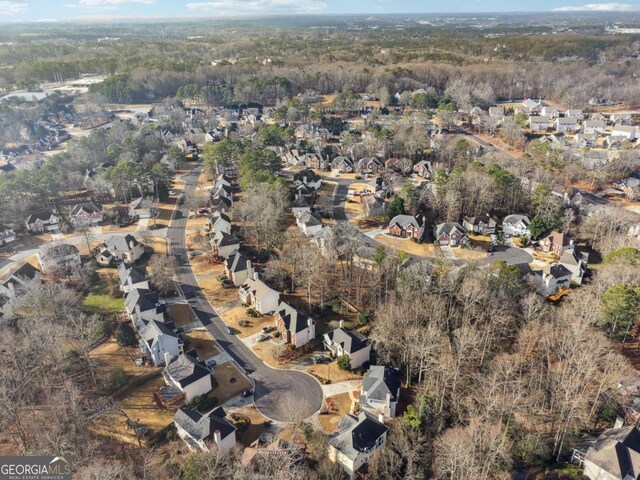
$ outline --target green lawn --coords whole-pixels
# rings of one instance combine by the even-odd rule
[[[91,290],[86,296],[83,301],[83,306],[88,310],[95,313],[111,314],[115,314],[124,309],[124,298],[116,298],[112,296],[107,292],[106,283],[107,280],[102,276],[100,280]]]

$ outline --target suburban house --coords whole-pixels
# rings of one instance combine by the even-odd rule
[[[322,221],[316,213],[312,213],[307,211],[302,211],[296,218],[296,223],[298,227],[305,236],[312,236],[318,234],[322,229]]]
[[[528,228],[532,221],[525,215],[521,215],[515,213],[507,216],[502,221],[502,229],[505,237],[526,237],[528,238],[532,235]]]
[[[69,215],[69,220],[73,227],[78,228],[80,227],[93,226],[97,225],[103,221],[103,215],[101,207],[91,202],[86,203],[82,203],[75,205]]]
[[[564,251],[573,245],[573,241],[569,239],[567,235],[556,231],[552,231],[548,236],[542,239],[539,243],[541,248],[544,252],[553,254],[560,257]]]
[[[364,157],[358,161],[358,166],[357,170],[362,173],[366,173],[371,174],[377,173],[381,171],[383,167],[383,165],[381,161],[375,157]]]
[[[625,143],[631,141],[627,137],[620,135],[610,135],[605,137],[603,141],[603,147],[610,150],[617,150],[621,148]]]
[[[209,221],[210,227],[212,231],[216,233],[223,232],[230,235],[232,226],[231,219],[224,213],[216,212],[210,216]]]
[[[5,225],[0,224],[0,246],[2,246],[12,242],[17,239],[15,232],[13,229]]]
[[[210,211],[213,213],[217,212],[221,213],[225,213],[229,211],[232,205],[232,201],[225,197],[219,197],[210,199]]]
[[[543,116],[531,116],[529,119],[529,128],[533,131],[546,131],[551,125],[553,120],[551,117]]]
[[[578,120],[583,120],[584,116],[583,111],[580,109],[569,109],[564,114],[566,118],[572,118]]]
[[[413,168],[414,173],[421,177],[426,178],[430,178],[433,174],[433,168],[431,162],[426,160],[424,160],[415,164]]]
[[[627,177],[613,184],[613,187],[622,191],[624,195],[633,200],[640,198],[640,179],[633,177]]]
[[[354,173],[354,166],[353,161],[349,158],[345,156],[338,156],[332,161],[331,166],[332,171],[336,171],[340,173]]]
[[[38,259],[41,267],[41,271],[46,274],[51,274],[57,272],[64,276],[70,276],[78,271],[81,265],[81,257],[78,248],[69,244],[50,244],[45,246],[38,252]]]
[[[144,253],[144,247],[131,233],[124,236],[113,236],[106,240],[101,247],[96,259],[100,265],[108,265],[122,261],[128,264],[132,264],[138,261]]]
[[[135,324],[138,325],[142,321],[148,322],[153,320],[164,323],[165,317],[166,306],[165,302],[159,300],[158,294],[154,291],[147,289],[136,288],[129,291],[125,297],[125,308]]]
[[[584,133],[580,134],[576,134],[574,137],[574,145],[579,148],[583,148],[587,147],[590,148],[595,146],[597,142],[598,138],[597,133]]]
[[[211,371],[192,354],[188,352],[181,354],[174,358],[170,358],[169,353],[166,354],[165,363],[165,367],[162,374],[167,385],[173,389],[175,389],[184,394],[185,403],[191,403],[192,400],[206,394],[211,391],[213,387],[211,377]]]
[[[423,239],[425,225],[425,221],[424,217],[420,218],[409,215],[405,215],[401,214],[394,217],[391,220],[388,227],[390,234],[402,238],[410,238],[419,242]]]
[[[308,200],[303,197],[298,197],[300,198],[296,198],[292,204],[292,212],[295,217],[298,217],[301,213],[306,212],[311,212],[311,205]]]
[[[15,298],[16,294],[16,290],[34,285],[39,285],[41,282],[41,272],[30,264],[26,262],[25,264],[10,271],[5,282],[0,285],[0,297],[4,296],[9,299]]]
[[[327,162],[323,159],[321,155],[313,153],[308,153],[301,156],[300,159],[301,163],[302,163],[308,167],[324,171],[326,168]]]
[[[59,230],[59,217],[51,212],[39,212],[34,214],[29,215],[25,222],[27,231],[37,233],[49,232]]]
[[[210,142],[217,142],[221,140],[225,137],[225,130],[221,128],[218,127],[210,131],[205,134],[205,141]]]
[[[225,262],[225,274],[234,286],[239,286],[245,283],[248,277],[253,275],[253,269],[250,260],[244,255],[238,251],[236,251],[229,256],[228,256]]]
[[[225,198],[233,204],[233,191],[232,187],[222,183],[215,186],[211,189],[210,196],[212,198]]]
[[[400,158],[395,157],[387,159],[385,162],[384,161],[386,170],[388,170],[394,172],[400,172],[401,170],[401,162]]]
[[[142,351],[148,354],[154,365],[159,366],[164,364],[167,358],[174,358],[181,354],[183,350],[183,344],[172,329],[166,324],[160,321],[153,320],[148,322],[139,322],[136,326],[138,332],[140,336],[140,347]]]
[[[295,309],[286,303],[281,301],[276,310],[275,317],[275,325],[277,329],[281,334],[286,343],[290,343],[296,347],[300,347],[312,341],[315,337],[315,321],[303,313]]]
[[[144,197],[138,197],[140,198],[133,199],[130,204],[128,213],[129,217],[136,219],[150,219],[152,216],[152,202]]]
[[[636,138],[637,134],[637,128],[633,126],[623,125],[615,125],[611,130],[611,136],[615,136],[624,137],[627,141],[632,141]]]
[[[555,129],[559,132],[564,133],[568,133],[576,131],[579,129],[578,120],[574,117],[560,117],[555,120]]]
[[[561,290],[568,289],[571,283],[572,273],[567,268],[560,264],[555,264],[553,265],[545,265],[542,271],[536,272],[534,273],[535,277],[534,283],[536,283],[540,294],[545,297],[556,294]]]
[[[360,470],[366,467],[372,454],[377,450],[384,447],[388,427],[384,425],[382,416],[377,420],[362,412],[357,416],[350,414],[344,415],[339,422],[338,430],[329,440],[329,448],[328,457],[332,462],[339,463],[351,479],[355,478]]]
[[[630,123],[631,119],[631,114],[625,113],[614,113],[610,116],[610,120],[612,124],[617,126],[622,125],[627,125]]]
[[[602,120],[597,120],[591,119],[589,120],[585,120],[582,125],[582,133],[587,134],[595,134],[599,135],[604,133],[606,126],[606,122]]]
[[[472,217],[463,217],[463,227],[469,232],[477,233],[478,234],[487,235],[495,233],[496,227],[496,221],[488,214]]]
[[[571,278],[572,282],[581,285],[587,269],[588,260],[589,256],[587,252],[582,252],[575,248],[571,248],[564,251],[560,257],[559,263],[564,267],[571,272],[572,277]]]
[[[572,454],[572,462],[577,463],[584,468],[583,476],[591,480],[636,480],[640,475],[640,431],[634,426],[623,427],[620,422],[616,422],[616,427],[604,431],[598,438],[585,434],[574,448]]]
[[[377,415],[381,413],[386,417],[395,417],[397,404],[400,397],[401,377],[399,370],[389,367],[372,365],[363,378],[359,399],[361,409]]]
[[[234,235],[219,231],[212,237],[209,243],[212,249],[212,253],[218,257],[225,259],[227,258],[240,248],[240,240]]]
[[[558,118],[559,114],[558,110],[552,106],[544,105],[540,111],[541,116],[548,116],[554,119]]]
[[[280,295],[277,291],[271,288],[258,278],[258,274],[254,272],[253,276],[248,277],[246,282],[239,288],[239,297],[244,304],[250,305],[262,314],[268,314],[275,311],[278,306]]]
[[[236,427],[224,418],[227,416],[222,407],[219,407],[206,414],[202,414],[196,410],[186,409],[179,409],[173,418],[173,422],[180,437],[187,445],[190,450],[194,451],[209,452],[217,449],[224,453],[228,452],[235,446],[236,440]]]
[[[359,333],[354,331],[344,329],[344,323],[341,319],[339,328],[338,328],[323,335],[323,344],[326,349],[330,351],[332,356],[337,358],[346,355],[350,358],[350,366],[352,370],[360,367],[369,362],[370,359],[371,345],[366,337]]]
[[[543,107],[541,100],[536,101],[532,99],[524,99],[521,105],[520,110],[530,115],[536,113],[540,113]]]
[[[466,230],[457,222],[441,223],[437,225],[435,231],[435,240],[442,246],[457,247],[461,245],[464,245],[469,241]]]
[[[322,185],[321,177],[309,168],[305,168],[294,174],[293,179],[294,184],[296,187],[303,184],[308,187],[315,190],[319,189]]]
[[[126,294],[135,289],[148,290],[150,289],[146,268],[143,266],[138,266],[128,267],[125,263],[121,263],[118,267],[118,273],[120,281],[120,289]]]

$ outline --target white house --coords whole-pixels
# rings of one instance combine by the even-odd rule
[[[280,302],[276,310],[275,317],[275,325],[278,330],[287,343],[300,347],[312,341],[315,337],[315,321],[303,313],[295,309],[284,302]]]
[[[298,227],[305,236],[313,236],[317,234],[321,231],[322,227],[322,222],[319,217],[315,214],[307,211],[302,211],[296,218],[296,223]]]
[[[225,265],[225,274],[234,286],[240,286],[246,282],[248,277],[253,275],[254,270],[249,259],[244,255],[238,251],[236,251],[226,258]]]
[[[124,236],[113,236],[107,239],[101,247],[99,252],[96,258],[99,264],[104,265],[109,265],[114,262],[118,263],[122,261],[129,264],[137,262],[144,253],[144,247],[131,233]]]
[[[541,116],[546,116],[550,117],[554,119],[558,118],[559,114],[558,110],[551,106],[547,105],[544,105],[540,111]]]
[[[587,252],[580,252],[575,247],[566,250],[561,254],[559,262],[561,265],[571,272],[571,278],[572,282],[581,285],[587,269],[587,265],[589,256]]]
[[[362,386],[358,400],[362,409],[377,415],[381,413],[387,417],[395,417],[396,413],[396,407],[400,397],[401,378],[400,373],[397,369],[383,366],[371,366],[363,378],[362,382]]]
[[[621,125],[617,125],[611,128],[611,136],[616,136],[623,137],[627,140],[632,141],[636,138],[637,133],[637,129],[633,126]]]
[[[342,417],[338,426],[338,432],[330,438],[328,457],[332,462],[340,464],[348,475],[350,479],[354,479],[362,468],[367,465],[372,454],[377,450],[384,447],[388,428],[383,424],[385,418],[381,417],[377,420],[363,412],[357,416],[349,414]]]
[[[278,306],[280,295],[277,291],[271,288],[258,278],[257,271],[253,276],[248,278],[246,282],[239,288],[239,296],[242,302],[253,307],[262,314],[268,314],[276,310]]]
[[[556,264],[552,265],[546,265],[541,272],[535,272],[535,283],[537,283],[538,290],[541,295],[545,297],[556,294],[562,289],[568,289],[570,286],[572,277],[572,273],[564,266],[560,264]]]
[[[597,438],[587,435],[583,436],[579,443],[573,450],[572,461],[579,463],[584,468],[583,475],[591,480],[634,480],[638,477],[640,470],[640,433],[636,427],[630,426],[624,427],[617,424],[613,428],[606,430]]]
[[[529,128],[533,131],[546,131],[551,125],[553,120],[549,117],[545,116],[531,116],[529,119]]]
[[[224,213],[216,212],[210,216],[209,221],[211,229],[214,233],[223,232],[227,234],[231,234],[231,230],[232,226],[231,219]]]
[[[555,129],[559,132],[564,133],[568,133],[576,131],[579,129],[578,120],[574,117],[560,117],[555,120]]]
[[[307,212],[311,213],[311,206],[309,201],[302,196],[294,200],[292,204],[292,213],[296,218],[302,214],[303,212]]]
[[[155,365],[159,366],[164,364],[167,358],[174,358],[181,354],[183,350],[183,346],[182,342],[176,335],[171,328],[162,322],[153,320],[146,323],[141,321],[138,325],[138,332],[140,336],[140,346],[143,352],[147,353]]]
[[[171,359],[168,352],[165,359],[165,367],[162,373],[167,385],[175,388],[184,394],[186,404],[191,403],[192,400],[208,393],[212,390],[211,371],[195,357],[188,353],[183,353],[176,357]]]
[[[124,300],[125,308],[136,326],[140,326],[140,322],[148,322],[153,320],[164,323],[165,318],[164,314],[166,310],[166,303],[160,301],[157,293],[148,289],[134,288],[127,293]]]
[[[213,254],[223,259],[226,259],[240,248],[240,240],[234,235],[228,234],[223,231],[219,231],[212,237],[209,243],[211,247]]]
[[[179,436],[187,445],[190,450],[195,451],[208,452],[218,450],[224,453],[228,452],[235,446],[236,440],[236,427],[224,418],[227,416],[221,406],[206,414],[202,414],[196,410],[184,409],[179,409],[174,416],[173,421]]]
[[[57,271],[65,276],[69,276],[78,271],[81,265],[81,257],[78,248],[72,245],[66,244],[50,244],[43,247],[38,254],[38,259],[43,273],[48,274]]]
[[[631,114],[625,113],[615,113],[610,116],[610,120],[612,124],[617,125],[627,125],[630,123],[631,119]]]
[[[305,168],[294,174],[293,181],[295,186],[305,185],[310,188],[315,190],[319,189],[322,185],[322,181],[321,177],[309,168]]]
[[[75,205],[69,215],[69,222],[76,228],[99,225],[103,220],[103,213],[101,207],[91,202],[86,203],[82,203]]]
[[[573,118],[577,120],[582,120],[584,117],[583,111],[580,109],[570,109],[565,112],[565,117],[568,118]]]
[[[497,223],[488,213],[484,215],[480,215],[473,217],[463,217],[463,227],[469,232],[485,235],[491,234],[495,232],[496,227]]]
[[[592,119],[588,120],[585,120],[582,125],[584,134],[600,134],[604,133],[606,126],[606,122],[602,120],[597,120]]]
[[[324,347],[330,351],[333,357],[349,356],[351,369],[359,368],[370,360],[371,345],[366,337],[359,333],[354,331],[344,329],[344,323],[341,319],[339,328],[324,334],[323,341]]]
[[[128,213],[131,218],[148,219],[152,218],[152,202],[149,200],[142,197],[138,197],[140,198],[133,199],[130,204]]]
[[[16,240],[17,238],[14,230],[8,226],[0,224],[0,246],[3,246]]]
[[[505,237],[518,236],[524,236],[528,238],[531,236],[529,228],[530,224],[530,219],[525,215],[516,214],[507,215],[503,220],[502,226]]]
[[[59,217],[51,212],[38,212],[40,213],[31,214],[26,220],[26,229],[30,232],[41,233],[46,232],[57,231],[59,228]]]

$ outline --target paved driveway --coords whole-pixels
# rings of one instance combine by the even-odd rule
[[[520,266],[527,265],[533,261],[532,256],[524,250],[519,248],[503,245],[495,246],[495,251],[488,254],[487,258],[480,261],[478,265],[485,265],[499,260],[503,260],[510,265],[516,265]]]
[[[275,421],[288,422],[301,420],[310,417],[320,409],[323,398],[322,390],[318,381],[310,375],[301,371],[273,369],[262,362],[237,336],[227,334],[224,323],[203,294],[193,273],[187,254],[185,239],[185,232],[189,209],[183,206],[181,196],[168,230],[168,237],[170,244],[170,251],[176,258],[178,265],[176,272],[180,286],[185,297],[189,302],[198,318],[232,359],[254,379],[254,399],[256,407],[267,417]],[[183,195],[188,195],[195,187],[200,168],[196,168],[184,177],[185,183]]]

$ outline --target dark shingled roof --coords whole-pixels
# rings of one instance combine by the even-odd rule
[[[213,439],[215,431],[220,431],[222,440],[235,431],[237,429],[223,417],[227,416],[221,406],[206,415],[204,415],[195,410],[185,409],[179,409],[176,413],[173,419],[174,423],[189,433],[194,439],[199,440]]]
[[[400,377],[400,372],[394,368],[382,366],[371,366],[368,372],[364,377],[362,383],[362,387],[366,395],[366,399],[381,400],[386,400],[387,392],[391,392],[391,401],[397,401],[397,394],[401,384]]]
[[[342,329],[344,328],[338,328],[326,334],[334,343],[341,345],[343,350],[348,353],[353,353],[365,348],[368,344],[368,339],[358,332]]]
[[[210,370],[207,368],[195,358],[190,355],[182,354],[170,362],[168,366],[165,367],[163,374],[170,377],[181,386],[185,387],[211,374]]]
[[[296,333],[300,332],[309,327],[308,321],[310,317],[292,307],[284,302],[280,302],[276,310],[277,315],[283,320],[285,328],[288,331]]]

